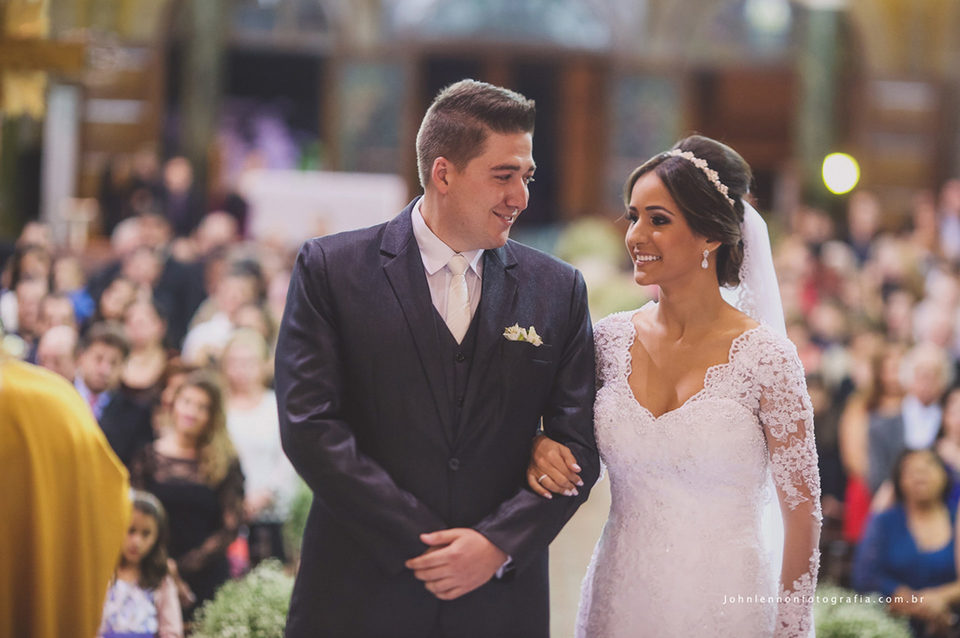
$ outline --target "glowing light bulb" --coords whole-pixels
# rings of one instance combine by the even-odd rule
[[[840,195],[850,192],[859,183],[860,173],[859,163],[850,155],[845,153],[831,153],[825,157],[822,167],[822,174],[825,186],[831,193]]]

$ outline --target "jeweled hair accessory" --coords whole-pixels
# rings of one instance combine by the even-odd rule
[[[703,172],[707,178],[714,186],[725,198],[731,206],[734,206],[734,201],[728,194],[729,190],[727,186],[722,183],[717,172],[709,167],[707,161],[701,158],[696,157],[692,152],[678,149],[673,149],[664,153],[664,155],[681,157],[689,161]]]

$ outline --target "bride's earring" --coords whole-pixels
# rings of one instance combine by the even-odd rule
[[[703,269],[707,269],[708,267],[708,259],[709,251],[708,249],[704,249],[703,254],[703,258],[700,264],[701,268]]]

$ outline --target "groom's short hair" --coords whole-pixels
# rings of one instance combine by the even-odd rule
[[[450,85],[440,91],[429,108],[421,124],[416,141],[418,169],[421,184],[425,189],[429,181],[433,163],[439,156],[448,159],[458,170],[462,170],[470,160],[481,154],[488,134],[492,131],[503,134],[522,132],[534,133],[535,102],[514,91],[471,79],[465,79]]]

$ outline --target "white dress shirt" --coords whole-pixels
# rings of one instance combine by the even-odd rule
[[[456,252],[448,246],[427,226],[421,211],[422,197],[414,207],[411,216],[414,235],[418,245],[424,266],[433,305],[446,322],[447,299],[452,273],[446,265]],[[478,308],[482,289],[483,249],[479,249],[461,253],[468,261],[469,267],[465,273],[472,318]]]
[[[935,440],[940,428],[942,413],[941,406],[936,402],[929,405],[923,405],[914,395],[907,395],[902,401],[902,412],[904,427],[904,443],[908,449],[916,450],[929,448]]]
[[[446,265],[456,252],[444,243],[427,225],[423,217],[421,209],[422,196],[413,209],[411,216],[414,235],[418,245],[424,266],[433,305],[446,323],[447,297],[451,279],[453,275]],[[472,318],[478,308],[482,289],[483,249],[478,249],[461,253],[468,261],[469,267],[465,273]],[[495,574],[495,578],[501,578],[513,559],[509,555],[507,559]]]

